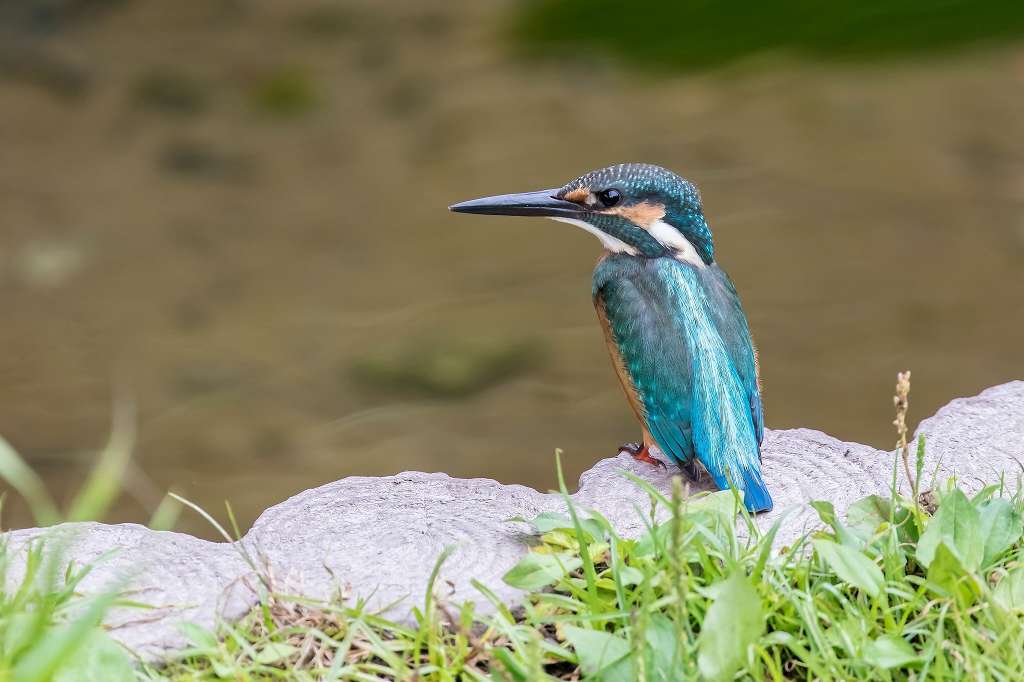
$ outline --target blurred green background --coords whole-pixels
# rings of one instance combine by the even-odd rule
[[[814,427],[844,439],[891,447],[891,389],[898,369],[913,369],[912,418],[926,417],[949,400],[1022,375],[1024,274],[1024,11],[1019,3],[902,2],[497,2],[25,0],[0,5],[0,430],[61,496],[68,496],[107,437],[115,396],[137,404],[139,437],[125,495],[111,519],[144,521],[168,487],[214,510],[230,498],[244,527],[264,508],[302,489],[350,475],[380,475],[416,469],[551,487],[554,448],[563,447],[570,479],[638,433],[611,368],[590,302],[590,273],[600,247],[585,233],[548,221],[452,216],[445,206],[477,195],[554,186],[595,167],[623,161],[652,161],[675,170],[700,185],[722,263],[738,284],[759,346],[769,427]],[[4,526],[30,523],[23,505],[8,499]],[[209,534],[201,520],[185,518],[180,527]]]

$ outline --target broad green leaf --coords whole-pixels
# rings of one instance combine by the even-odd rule
[[[863,654],[864,659],[870,664],[885,669],[897,668],[918,662],[920,660],[911,645],[901,638],[894,635],[882,635],[865,646]]]
[[[538,532],[545,533],[557,529],[569,529],[573,528],[573,524],[570,518],[563,514],[555,512],[543,512],[536,517],[530,522]]]
[[[736,671],[744,665],[749,647],[756,642],[764,630],[764,616],[760,597],[745,575],[735,572],[730,578],[712,585],[708,592],[714,600],[706,614],[698,642],[698,666],[703,676],[710,680],[731,680]]]
[[[635,568],[626,566],[622,566],[619,570],[619,580],[623,586],[638,585],[643,581],[644,577],[643,572]],[[611,572],[606,570],[603,576],[598,579],[597,583],[598,587],[605,589],[616,590],[616,583]]]
[[[215,651],[218,647],[218,641],[215,635],[209,630],[197,624],[185,621],[178,624],[178,628],[194,648],[200,649],[206,651]]]
[[[978,508],[980,516],[980,534],[984,541],[983,565],[989,565],[1001,554],[1009,548],[1020,538],[1023,530],[1020,517],[1008,500],[1001,498],[994,498],[982,503]]]
[[[137,679],[132,663],[125,649],[112,640],[104,631],[96,630],[89,636],[85,645],[63,665],[53,679],[56,682],[129,682]]]
[[[244,675],[247,674],[241,670],[241,665],[232,660],[223,660],[214,658],[210,661],[210,665],[216,676],[216,679],[230,680],[235,679],[245,679]]]
[[[1000,486],[994,484],[985,486],[972,497],[970,498],[971,502],[974,506],[979,507],[985,502],[993,498],[1000,489]]]
[[[256,663],[267,665],[271,665],[277,663],[286,659],[300,650],[296,647],[285,643],[275,642],[270,642],[257,652],[255,659]]]
[[[848,526],[852,532],[865,539],[869,539],[878,532],[880,527],[891,522],[897,527],[903,542],[917,542],[918,538],[915,524],[910,522],[911,510],[901,504],[897,504],[894,509],[892,500],[884,498],[878,495],[871,495],[857,501],[848,508],[846,518]]]
[[[872,597],[877,597],[880,593],[884,586],[884,577],[879,567],[859,550],[827,540],[818,539],[813,541],[815,549],[820,557],[826,562],[833,572],[844,581],[860,589]]]
[[[641,584],[645,577],[642,571],[634,567],[622,565],[619,569],[619,579],[623,585],[629,586]]]
[[[651,530],[643,534],[638,540],[633,552],[633,556],[640,558],[650,556],[656,554],[658,550],[666,547],[672,530],[670,523],[662,523]]]
[[[575,651],[584,674],[589,677],[597,677],[604,682],[633,682],[635,675],[633,667],[632,652],[629,642],[625,639],[607,632],[570,626],[564,626],[563,632]]]
[[[834,648],[842,651],[844,655],[852,657],[858,655],[866,642],[869,641],[867,630],[867,624],[861,613],[847,613],[842,615],[838,614],[839,618],[832,626],[825,631],[826,641]]]
[[[579,568],[582,564],[581,559],[567,554],[553,554],[530,552],[517,564],[504,575],[503,579],[505,583],[513,587],[525,590],[536,590],[549,586],[568,573]]]
[[[567,549],[575,553],[579,548],[579,543],[575,536],[575,531],[566,529],[558,529],[546,532],[541,537],[545,546],[553,546]]]
[[[847,510],[847,522],[850,527],[867,535],[873,535],[878,529],[881,524],[889,522],[891,513],[891,501],[876,495],[871,495],[854,502]]]
[[[592,541],[602,541],[605,536],[604,528],[601,525],[596,519],[588,518],[586,519],[580,519],[580,525],[583,531],[589,535]]]
[[[542,512],[530,522],[536,530],[542,534],[557,530],[563,530],[574,531],[574,523],[568,516],[557,512]],[[604,530],[598,520],[589,519],[580,519],[580,524],[583,530],[594,540],[601,540],[604,536]],[[512,520],[523,520],[520,516]]]
[[[814,500],[809,503],[811,507],[817,511],[822,522],[828,526],[833,527],[837,521],[837,517],[835,513],[834,506],[831,502],[822,500]]]
[[[687,513],[711,512],[722,516],[730,520],[734,518],[738,511],[735,498],[731,490],[721,490],[687,499],[685,509]]]
[[[671,620],[662,614],[653,614],[645,625],[644,632],[647,645],[647,665],[646,676],[651,682],[660,681],[670,682],[681,678],[680,669],[682,661],[678,660],[678,648],[680,640],[680,636]]]
[[[980,565],[984,555],[985,540],[981,535],[981,525],[979,513],[959,489],[955,489],[944,497],[936,514],[929,522],[918,544],[916,554],[918,562],[927,569],[933,560],[939,543],[944,543],[957,555],[963,567],[970,571],[976,570]]]
[[[940,593],[944,593],[958,598],[966,605],[972,604],[978,593],[977,586],[970,572],[964,566],[956,552],[948,546],[946,542],[942,541],[935,550],[933,559],[928,568],[927,575],[928,582],[935,588],[939,588]]]
[[[1024,610],[1024,568],[1017,568],[1002,578],[993,591],[993,600],[997,605],[1006,610]]]
[[[818,513],[820,519],[834,531],[836,537],[841,544],[847,545],[853,547],[860,547],[863,543],[851,531],[851,529],[843,525],[836,514],[832,503],[827,501],[813,501],[809,503]],[[871,534],[873,531],[859,533],[859,536],[866,540]]]

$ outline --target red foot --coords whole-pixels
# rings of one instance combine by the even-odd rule
[[[665,468],[667,467],[664,462],[651,456],[647,444],[631,443],[627,443],[620,448],[620,452],[626,452],[638,461]]]

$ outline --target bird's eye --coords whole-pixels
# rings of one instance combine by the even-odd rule
[[[603,190],[597,193],[597,197],[604,207],[609,208],[618,204],[621,199],[621,194],[619,190],[610,187],[609,189]]]

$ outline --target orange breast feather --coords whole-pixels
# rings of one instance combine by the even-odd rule
[[[647,432],[645,410],[641,399],[620,353],[608,320],[603,299],[598,295],[594,302],[598,318],[604,333],[607,347],[615,370],[623,390],[634,413],[644,430],[644,438],[646,443],[653,444],[654,442]]]

